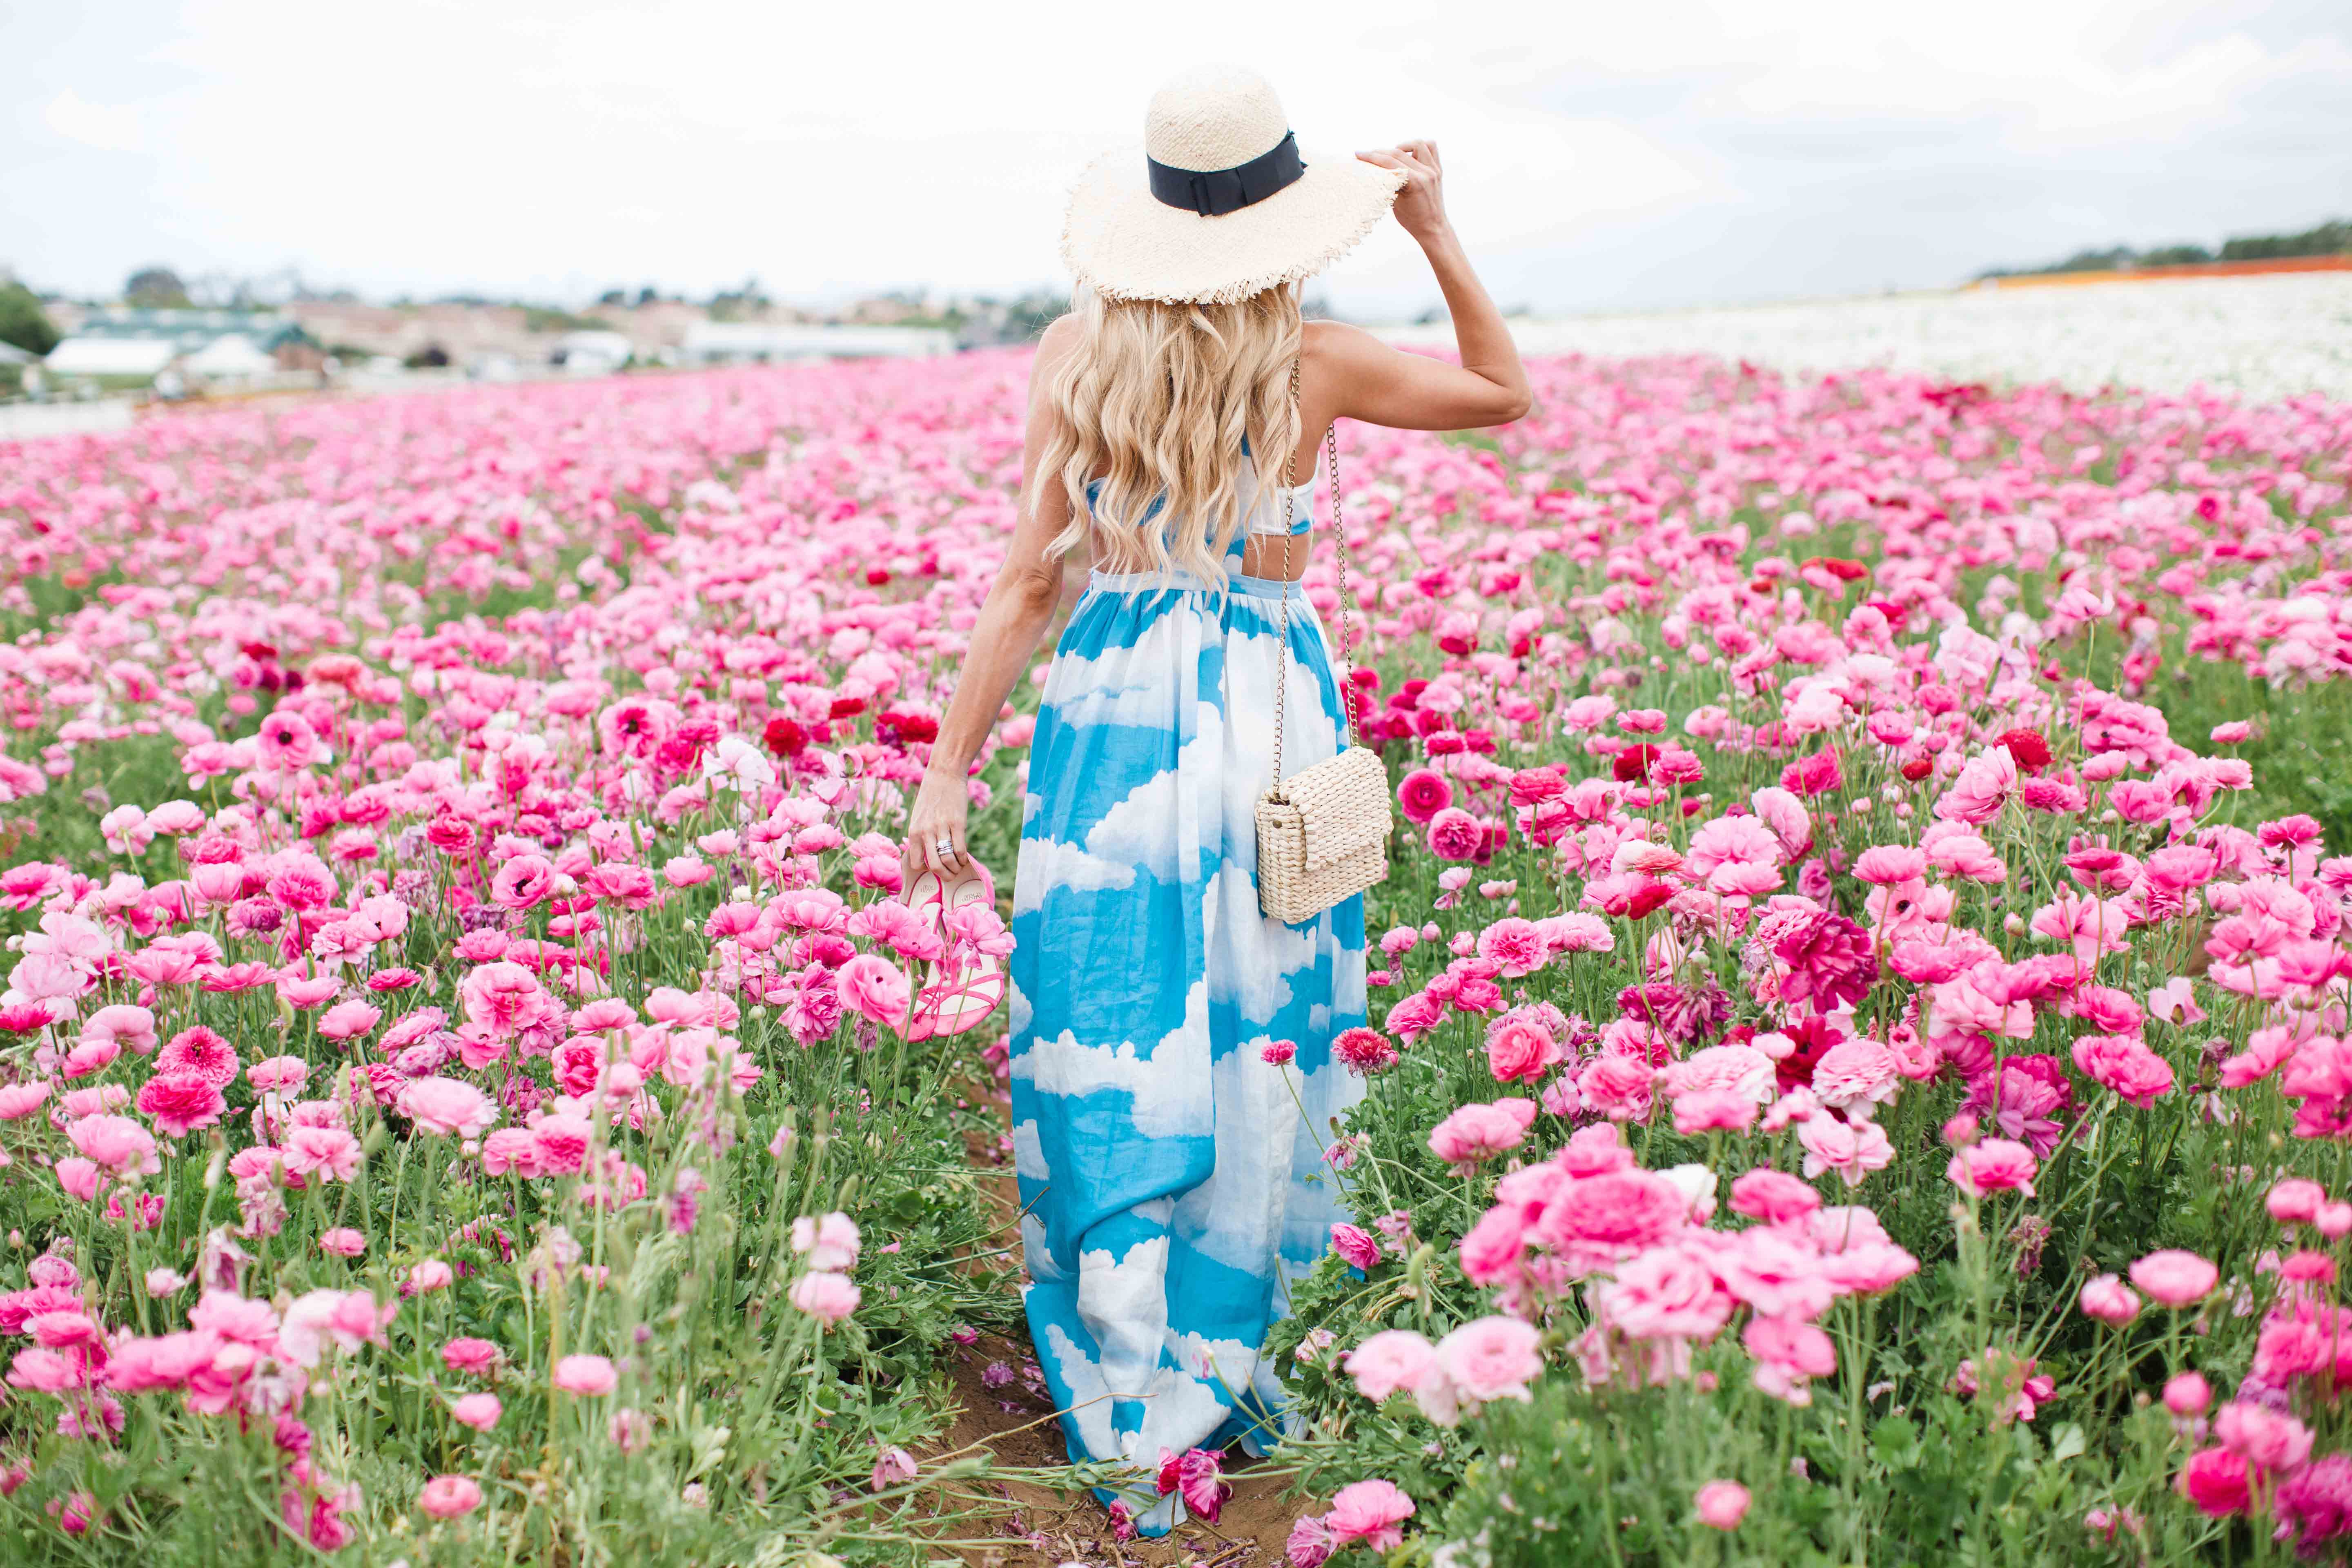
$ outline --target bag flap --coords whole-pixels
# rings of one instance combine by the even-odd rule
[[[1304,821],[1304,856],[1308,872],[1318,871],[1369,846],[1384,844],[1391,827],[1387,774],[1376,753],[1358,745],[1282,782],[1282,795],[1297,807]]]

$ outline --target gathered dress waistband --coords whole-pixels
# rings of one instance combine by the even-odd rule
[[[1089,575],[1088,591],[1115,594],[1202,591],[1214,593],[1219,586],[1191,572],[1179,570],[1118,574],[1094,570]],[[1303,585],[1276,579],[1232,574],[1225,579],[1225,591],[1255,597],[1280,599],[1286,586],[1300,588],[1299,600],[1305,602]]]

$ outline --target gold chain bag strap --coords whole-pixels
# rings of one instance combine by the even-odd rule
[[[1281,646],[1276,689],[1273,783],[1256,804],[1257,882],[1263,913],[1288,924],[1301,923],[1385,879],[1391,819],[1387,773],[1378,755],[1359,742],[1356,721],[1357,692],[1348,675],[1351,592],[1334,427],[1327,437],[1334,538],[1339,552],[1341,626],[1339,690],[1346,715],[1348,745],[1338,755],[1285,778],[1282,774],[1288,670],[1291,545],[1295,496],[1286,489]],[[1291,380],[1296,403],[1299,372],[1295,363]]]

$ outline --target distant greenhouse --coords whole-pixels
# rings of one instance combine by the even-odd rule
[[[741,322],[692,322],[687,327],[681,350],[682,360],[692,364],[772,363],[859,358],[927,358],[951,354],[957,347],[953,332],[936,329],[887,326]]]
[[[315,362],[318,345],[290,315],[273,311],[112,308],[93,310],[43,361],[46,369],[59,375],[152,377],[177,362],[193,374],[210,377],[250,376]]]

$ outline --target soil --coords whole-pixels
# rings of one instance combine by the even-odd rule
[[[954,1549],[969,1568],[1156,1568],[1181,1563],[1191,1568],[1273,1568],[1286,1562],[1285,1546],[1294,1523],[1314,1500],[1284,1497],[1287,1477],[1254,1477],[1251,1462],[1235,1448],[1225,1462],[1233,1491],[1214,1526],[1195,1519],[1160,1540],[1115,1541],[1105,1509],[1084,1490],[1065,1494],[1023,1482],[981,1482],[1005,1500],[1003,1515],[965,1527],[966,1537],[1000,1531],[1003,1542]],[[1025,1333],[989,1334],[955,1352],[950,1367],[957,1411],[935,1454],[981,1448],[1013,1468],[1056,1466],[1069,1462],[1051,1397],[1040,1384],[1017,1377],[1001,1387],[988,1387],[983,1375],[992,1363],[1021,1373],[1036,1360]],[[987,1140],[974,1139],[971,1152],[992,1202],[1001,1206],[1009,1223],[1018,1212],[1014,1176],[1000,1150]],[[980,1093],[1007,1114],[1010,1101],[992,1082]]]

